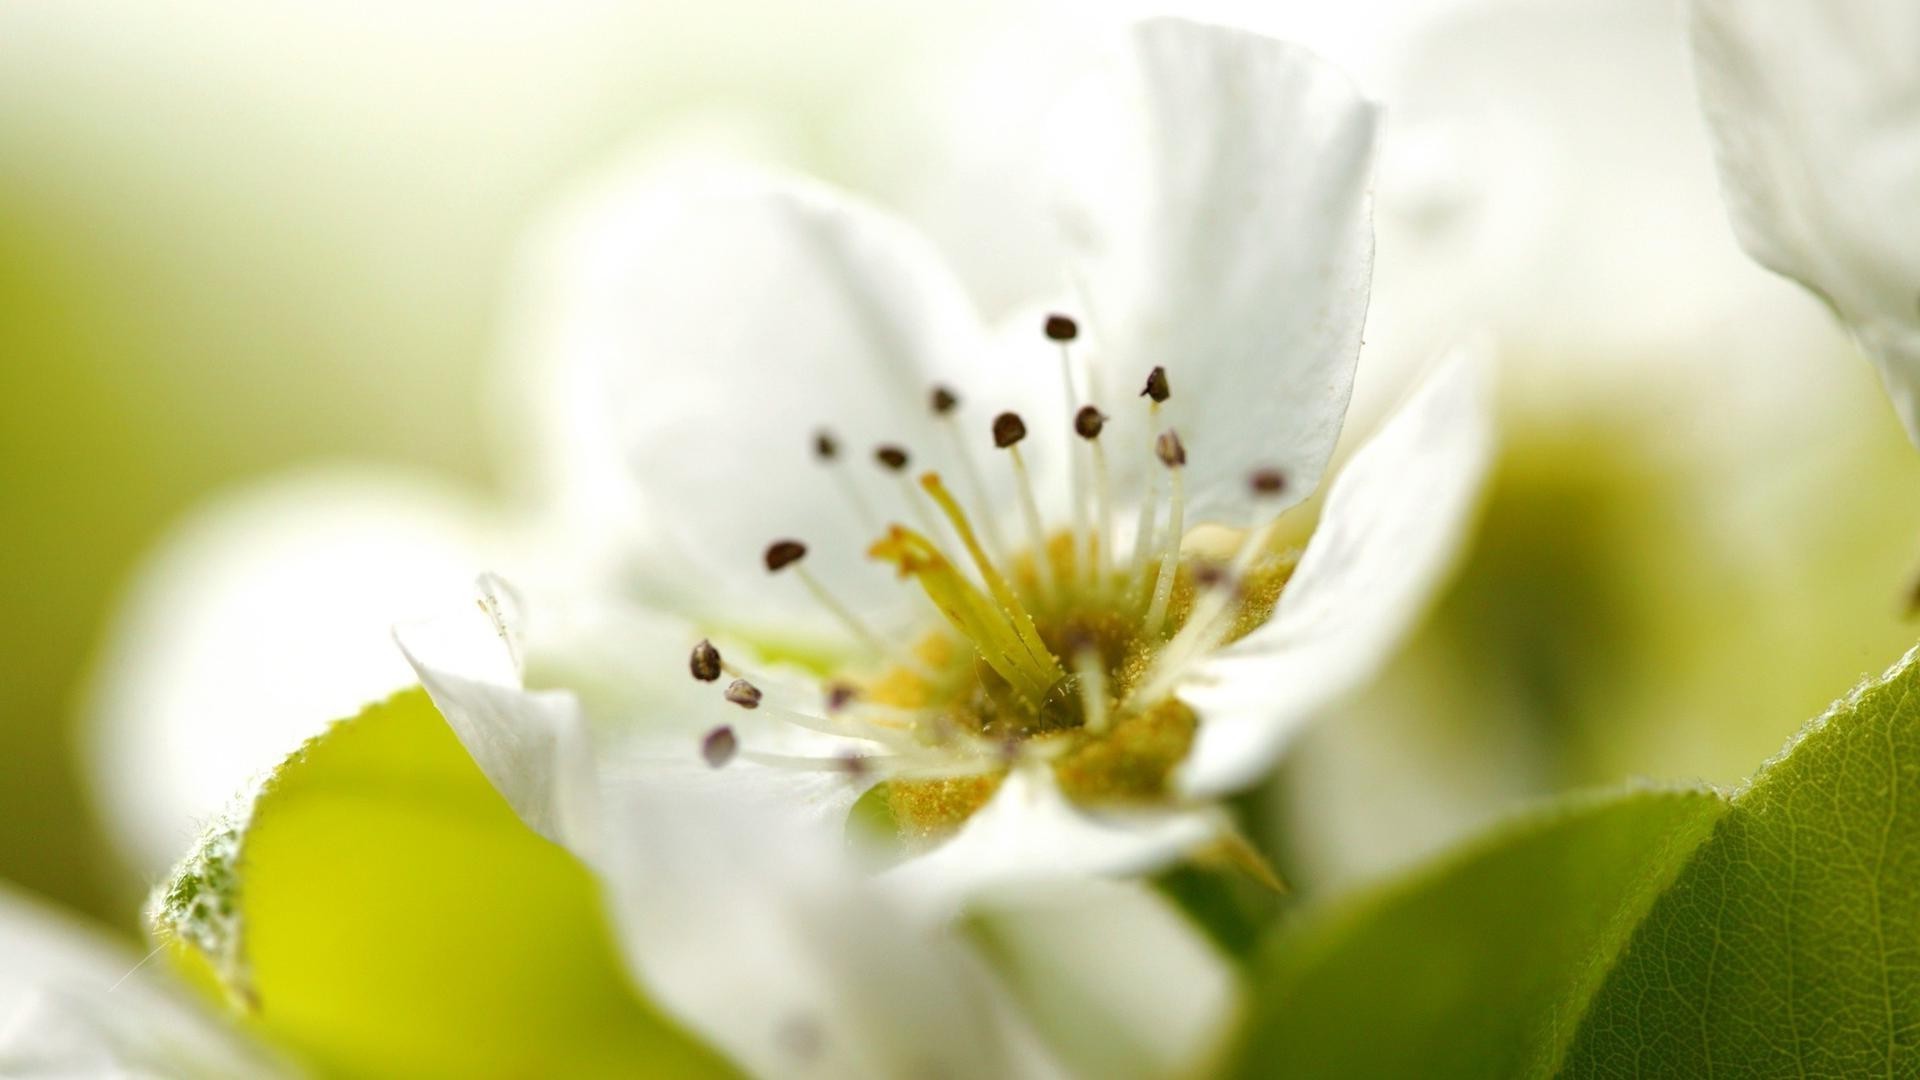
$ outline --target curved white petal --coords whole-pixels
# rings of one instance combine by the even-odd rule
[[[285,1066],[251,1045],[157,977],[164,968],[143,969],[141,956],[114,946],[63,917],[0,889],[0,1076],[30,1078],[194,1076],[212,1078],[291,1076]]]
[[[1174,862],[1229,830],[1218,810],[1084,811],[1068,801],[1044,765],[1013,768],[989,802],[972,815],[954,836],[931,851],[911,858],[885,873],[882,878],[934,919],[955,915],[969,899],[1004,888],[1096,877],[1123,877],[1149,872]]]
[[[602,870],[612,887],[622,935],[633,967],[661,998],[758,1076],[807,1075],[859,1077],[1035,1075],[1045,1064],[1027,1059],[1022,1035],[959,940],[941,927],[914,923],[850,863],[843,843],[737,803],[627,788],[616,800],[613,814],[625,833]]]
[[[589,731],[577,697],[563,691],[527,691],[523,684],[519,617],[512,594],[486,581],[475,611],[395,628],[395,638],[439,711],[495,788],[533,830],[591,860],[596,853],[600,827],[599,791]]]
[[[1239,990],[1230,964],[1182,913],[1144,883],[1087,879],[998,896],[975,908],[970,922],[986,939],[996,967],[1052,1046],[1080,1075],[1117,1078],[1203,1075],[1203,1066],[1231,1029]]]
[[[1271,619],[1251,634],[1195,666],[1177,692],[1201,717],[1194,748],[1175,776],[1188,795],[1216,795],[1250,783],[1268,769],[1285,742],[1310,715],[1370,678],[1411,629],[1442,581],[1469,529],[1494,446],[1484,358],[1473,348],[1451,354],[1333,482],[1321,521]]]
[[[1803,283],[1831,303],[1875,360],[1909,436],[1920,444],[1920,195],[1920,9],[1906,0],[1694,0],[1692,36],[1701,100],[1712,131],[1724,193],[1741,243],[1761,264]]]
[[[865,552],[885,520],[909,520],[898,477],[881,471],[871,455],[881,443],[899,443],[914,456],[912,470],[945,462],[945,441],[936,437],[927,397],[934,383],[954,384],[966,397],[983,364],[981,326],[963,292],[928,245],[903,224],[816,184],[706,169],[694,173],[615,175],[564,211],[538,250],[529,291],[537,298],[520,337],[529,363],[556,370],[566,389],[553,438],[579,444],[567,455],[573,468],[613,470],[616,483],[590,484],[580,493],[591,516],[623,485],[630,495],[627,570],[642,593],[707,622],[774,633],[845,634],[790,573],[770,579],[760,559],[769,541],[792,536],[810,545],[809,566],[862,614],[898,610],[911,599]],[[815,435],[824,428],[838,436],[843,471],[857,498],[814,455]]]
[[[1065,185],[1061,214],[1074,277],[1098,340],[1099,362],[1120,394],[1106,411],[1137,425],[1144,411],[1133,398],[1151,367],[1166,366],[1173,389],[1164,420],[1179,430],[1189,450],[1188,493],[1192,518],[1246,525],[1257,515],[1245,482],[1253,468],[1281,468],[1291,480],[1289,499],[1304,498],[1317,485],[1337,439],[1351,392],[1372,265],[1369,183],[1377,112],[1341,73],[1304,49],[1244,32],[1172,20],[1152,20],[1132,32],[1130,68],[1116,85],[1099,84],[1068,112],[1059,141]],[[1146,436],[1118,436],[1144,448]]]

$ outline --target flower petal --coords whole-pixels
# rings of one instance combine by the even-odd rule
[[[1193,518],[1245,525],[1273,510],[1251,501],[1245,480],[1254,468],[1279,468],[1290,478],[1289,499],[1303,499],[1317,484],[1339,435],[1352,386],[1373,261],[1369,184],[1377,112],[1339,71],[1301,48],[1244,32],[1164,19],[1142,23],[1132,34],[1132,78],[1119,88],[1100,87],[1069,113],[1062,135],[1063,229],[1108,379],[1130,393],[1156,364],[1167,367],[1173,391],[1164,419],[1178,429],[1189,450],[1188,499]],[[1136,422],[1142,410],[1116,400],[1108,411]]]
[[[1145,873],[1173,862],[1230,830],[1216,810],[1089,812],[1076,807],[1061,793],[1050,771],[1042,766],[1023,766],[1012,769],[992,798],[969,818],[953,837],[929,852],[909,859],[882,876],[911,901],[936,920],[957,913],[971,897],[1015,886]]]
[[[782,1075],[803,1067],[846,1076],[1030,1074],[1039,1067],[1026,1049],[1033,1045],[955,941],[917,927],[846,861],[842,833],[794,816],[799,799],[777,785],[805,773],[767,768],[761,793],[751,779],[701,783],[696,777],[742,776],[739,761],[724,769],[663,767],[619,738],[599,738],[613,747],[590,754],[584,710],[572,694],[522,689],[521,668],[529,640],[511,595],[494,582],[482,604],[490,614],[402,629],[398,634],[436,704],[482,768],[528,823],[581,855],[601,877],[632,970],[659,1001],[758,1075]],[[697,741],[684,741],[683,758],[698,762]]]
[[[627,569],[644,595],[708,622],[778,634],[845,634],[790,573],[770,579],[760,559],[769,542],[790,536],[809,544],[808,565],[862,615],[899,609],[909,597],[865,552],[885,520],[909,520],[898,477],[880,470],[872,454],[882,442],[907,447],[913,470],[945,461],[928,403],[931,386],[980,374],[982,329],[964,294],[930,247],[902,223],[817,185],[706,169],[693,176],[617,175],[562,214],[535,263],[535,303],[522,350],[547,374],[557,365],[565,387],[551,437],[576,443],[568,468],[613,467],[616,483],[589,485],[580,497],[601,504],[622,483],[632,496]],[[815,460],[816,434],[833,431],[842,456],[832,467]]]
[[[1049,1041],[1078,1075],[1120,1078],[1196,1075],[1233,1024],[1238,989],[1231,966],[1182,913],[1144,883],[1085,880],[998,896],[977,907],[969,923],[986,938],[996,966]]]
[[[1470,348],[1451,354],[1333,482],[1321,522],[1269,622],[1195,667],[1177,693],[1201,718],[1194,749],[1175,777],[1190,795],[1216,795],[1250,783],[1267,770],[1287,739],[1312,714],[1369,678],[1408,633],[1437,588],[1466,536],[1494,445],[1483,357]]]
[[[602,873],[611,884],[618,921],[631,963],[647,985],[756,1075],[889,1076],[1029,1075],[1042,1067],[1021,1049],[1029,1042],[963,945],[943,928],[914,924],[848,860],[844,843],[746,805],[628,787],[616,798],[611,816],[624,831]]]
[[[580,704],[572,694],[559,691],[526,691],[522,681],[519,617],[512,594],[486,580],[480,601],[481,612],[397,627],[394,636],[437,708],[493,785],[527,824],[540,834],[591,860],[600,830],[598,785],[589,734]]]
[[[1904,0],[1694,0],[1692,38],[1701,98],[1715,144],[1723,190],[1742,246],[1760,263],[1800,282],[1828,301],[1873,357],[1910,437],[1920,444],[1920,196],[1920,68],[1920,7]]]
[[[273,1060],[150,974],[139,960],[56,914],[0,889],[0,1019],[0,1075],[11,1077],[143,1076],[256,1077],[292,1075],[282,1063]]]

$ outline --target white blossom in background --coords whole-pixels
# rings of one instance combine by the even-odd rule
[[[12,1078],[141,1077],[192,1077],[216,1080],[281,1077],[298,1075],[204,1010],[184,988],[170,983],[162,966],[147,966],[140,956],[63,915],[0,888],[0,1042],[0,1075]]]
[[[513,560],[505,523],[453,489],[398,470],[336,467],[293,474],[226,494],[171,531],[145,559],[94,657],[82,706],[85,743],[105,817],[126,858],[146,876],[165,871],[232,796],[329,723],[416,681],[406,662],[391,649],[387,628],[466,600],[475,560]]]
[[[1692,43],[1701,104],[1712,131],[1723,190],[1740,244],[1761,264],[1801,283],[1832,307],[1876,365],[1909,437],[1920,443],[1920,59],[1920,6],[1904,0],[1692,0]]]

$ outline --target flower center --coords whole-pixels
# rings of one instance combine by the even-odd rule
[[[1025,762],[1050,768],[1066,796],[1085,805],[1156,801],[1169,796],[1171,774],[1191,748],[1197,717],[1171,693],[1183,673],[1213,650],[1246,634],[1269,618],[1298,556],[1274,549],[1275,523],[1242,534],[1215,529],[1212,544],[1186,531],[1183,478],[1187,450],[1176,432],[1157,423],[1172,390],[1164,369],[1154,368],[1141,392],[1152,420],[1152,469],[1126,559],[1120,559],[1105,441],[1107,416],[1076,398],[1069,347],[1078,332],[1071,319],[1049,316],[1045,334],[1060,345],[1072,416],[1072,525],[1047,531],[1022,449],[1028,430],[1018,413],[1001,413],[992,423],[993,446],[1007,457],[1028,542],[1012,549],[987,516],[976,522],[938,472],[911,475],[908,450],[890,445],[876,448],[875,462],[896,476],[917,526],[889,524],[866,553],[914,584],[930,603],[929,628],[904,644],[889,641],[862,622],[806,569],[804,543],[778,540],[764,554],[769,572],[791,574],[868,647],[875,660],[828,681],[823,713],[769,708],[752,678],[726,664],[707,641],[694,649],[691,672],[705,682],[734,675],[724,694],[735,705],[873,747],[826,760],[755,753],[727,726],[709,733],[701,751],[718,768],[738,754],[763,764],[840,770],[877,779],[877,792],[902,836],[912,839],[943,835],[984,805],[1010,767]],[[932,411],[954,432],[962,474],[976,504],[984,505],[986,488],[953,415],[960,398],[948,388],[932,390]],[[1276,470],[1257,470],[1248,480],[1255,495],[1278,495],[1286,479]],[[824,432],[815,439],[816,456],[831,466],[840,459],[839,441]],[[850,483],[845,488],[856,513],[878,522]]]

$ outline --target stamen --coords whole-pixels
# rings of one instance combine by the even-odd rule
[[[1075,418],[1075,432],[1089,444],[1093,465],[1097,527],[1089,536],[1089,562],[1095,587],[1103,586],[1107,577],[1107,564],[1114,536],[1114,525],[1110,489],[1110,475],[1104,448],[1099,439],[1107,417],[1091,404],[1081,408]]]
[[[695,679],[704,682],[715,682],[722,672],[722,659],[718,650],[707,640],[703,639],[694,648],[690,657],[690,670]]]
[[[800,561],[807,554],[807,548],[803,543],[793,540],[779,540],[768,546],[763,557],[767,570],[771,573],[776,573],[787,567]]]
[[[871,557],[894,564],[902,576],[916,576],[929,598],[961,635],[973,644],[980,657],[1036,710],[1064,672],[1042,643],[1023,609],[1003,610],[958,572],[925,536],[896,525],[868,551]]]
[[[702,757],[711,768],[718,769],[729,763],[738,751],[738,739],[730,726],[723,725],[713,729],[704,736],[701,745]]]
[[[851,754],[827,757],[811,757],[742,750],[738,756],[760,765],[793,770],[838,773],[857,781],[873,774],[881,779],[922,780],[951,779],[988,774],[1005,768],[1005,762],[990,758],[926,764],[910,764],[914,759],[901,755],[871,755]]]
[[[857,698],[858,694],[857,689],[848,683],[836,681],[828,686],[826,698],[826,706],[830,713],[836,713],[843,710]]]
[[[900,649],[885,642],[848,608],[836,599],[802,562],[807,552],[806,546],[799,541],[787,539],[774,542],[767,549],[764,556],[765,565],[771,574],[790,567],[818,602],[869,649],[908,665],[918,667],[917,661]]]
[[[1045,320],[1044,329],[1046,337],[1060,345],[1060,365],[1066,402],[1077,427],[1081,404],[1074,377],[1070,345],[1078,336],[1077,324],[1069,316],[1051,313]],[[1092,544],[1092,537],[1086,500],[1088,486],[1084,479],[1085,467],[1073,435],[1069,433],[1066,439],[1066,449],[1069,467],[1069,493],[1070,511],[1073,516],[1073,537],[1087,536]],[[1070,560],[1065,572],[1070,579],[1080,571],[1077,543],[1071,543],[1066,547]],[[1090,553],[1085,565],[1091,571],[1093,561]]]
[[[1141,506],[1134,539],[1132,576],[1144,584],[1150,553],[1153,549],[1155,521],[1159,494],[1157,474],[1149,473],[1147,494]],[[1164,367],[1157,366],[1150,372],[1140,396],[1149,398],[1150,430],[1158,430],[1161,407],[1170,397],[1170,385]]]
[[[946,515],[998,604],[1024,646],[1030,653],[1052,660],[1030,614],[1021,603],[1017,593],[979,543],[969,520],[937,473],[929,472],[921,477],[921,486]]]
[[[919,496],[906,473],[911,458],[907,451],[898,445],[884,444],[875,449],[874,456],[877,463],[896,476],[901,488],[903,498],[923,530],[932,535],[938,533],[938,526]]]
[[[1054,581],[1044,525],[1038,507],[1030,474],[1018,446],[1027,434],[1026,426],[1017,413],[1005,412],[996,417],[993,426],[993,437],[997,447],[1008,451],[1015,471],[1022,513],[1028,529],[1039,590],[1042,596],[1050,599],[1054,594]]]
[[[907,730],[853,717],[817,717],[800,711],[770,707],[763,710],[770,717],[803,729],[842,738],[858,739],[904,749],[917,749],[917,745]]]
[[[1159,653],[1131,697],[1142,704],[1152,704],[1169,691],[1191,661],[1214,650],[1232,629],[1234,603],[1241,598],[1240,587],[1262,554],[1269,550],[1281,522],[1278,514],[1259,527],[1242,544],[1229,568],[1221,573],[1222,583],[1233,587],[1211,590],[1199,598],[1183,626]],[[1285,490],[1285,475],[1276,469],[1263,468],[1249,475],[1249,487],[1256,496],[1274,496]]]
[[[1069,649],[1080,694],[1084,729],[1091,734],[1103,734],[1110,728],[1111,718],[1108,682],[1105,665],[1098,649],[1089,641],[1083,641]]]
[[[1164,367],[1156,366],[1151,370],[1140,396],[1147,397],[1156,405],[1165,403],[1170,397],[1170,384]]]
[[[822,429],[815,433],[813,450],[816,458],[829,468],[837,485],[864,527],[876,531],[879,527],[879,518],[851,475],[839,467],[840,445],[836,436],[830,430]]]
[[[724,692],[725,699],[731,703],[749,710],[757,708],[762,700],[762,691],[742,677],[733,681]]]
[[[934,413],[943,423],[953,444],[956,459],[975,505],[986,512],[982,518],[985,546],[996,562],[1002,558],[1007,548],[994,517],[980,471],[975,461],[970,443],[954,415],[959,403],[958,397],[949,387],[937,386],[931,391],[930,402]]]
[[[1155,454],[1168,471],[1171,491],[1167,535],[1152,599],[1144,623],[1148,636],[1159,635],[1171,598],[1184,528],[1184,496],[1183,473],[1186,458],[1184,448],[1176,432],[1169,428],[1156,439]]]
[[[1249,477],[1249,486],[1256,495],[1273,496],[1282,493],[1286,487],[1286,474],[1278,468],[1266,467],[1255,470]]]

